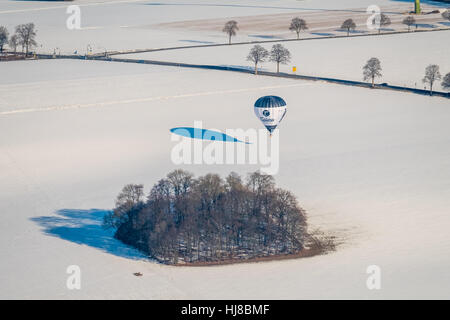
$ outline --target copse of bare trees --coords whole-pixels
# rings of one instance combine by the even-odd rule
[[[428,84],[429,84],[430,88],[430,95],[432,95],[433,89],[433,84],[437,81],[441,79],[441,75],[439,71],[439,66],[434,64],[433,64],[426,67],[424,79],[423,77],[422,81],[423,83]]]
[[[381,69],[381,64],[378,58],[374,57],[370,59],[369,59],[363,68],[363,73],[364,79],[365,81],[370,79],[372,84],[372,87],[374,87],[374,83],[375,77],[380,77],[382,76],[381,72],[382,68]]]
[[[234,20],[229,20],[225,25],[222,31],[226,33],[228,35],[229,39],[229,44],[231,44],[231,38],[236,35],[236,31],[240,30],[239,29],[236,21]]]
[[[416,21],[414,17],[413,16],[409,16],[405,18],[402,23],[408,26],[408,32],[410,32],[410,29],[412,25],[416,24]]]
[[[259,74],[258,73],[258,64],[265,61],[265,59],[269,56],[269,52],[263,47],[259,45],[254,45],[256,46],[252,47],[247,57],[247,60],[253,62],[255,67],[255,75]]]
[[[450,73],[447,73],[444,77],[442,82],[441,85],[444,89],[449,90],[450,90]]]
[[[305,20],[298,18],[300,17],[296,17],[292,19],[291,22],[289,29],[291,31],[295,31],[297,35],[297,39],[299,39],[300,33],[302,30],[306,30],[308,29],[307,24],[305,21]]]
[[[270,61],[276,62],[277,64],[277,73],[279,73],[279,67],[280,63],[283,64],[287,64],[289,61],[290,63],[291,55],[288,49],[284,47],[280,44],[276,44],[274,45],[273,45],[271,50],[270,53]]]
[[[37,45],[36,40],[35,42],[36,32],[34,23],[28,23],[26,24],[22,24],[17,26],[15,30],[15,31],[17,35],[19,44],[22,46],[22,52],[23,52],[25,48],[25,56],[27,56],[29,51],[32,47]]]
[[[343,29],[347,30],[347,36],[349,36],[350,30],[354,30],[356,29],[356,25],[353,19],[346,19],[341,26],[341,29]]]
[[[288,191],[276,187],[272,176],[256,172],[249,174],[245,182],[237,173],[232,173],[224,179],[214,173],[195,178],[188,172],[181,170],[175,170],[156,183],[151,190],[146,200],[143,197],[141,185],[127,185],[119,195],[113,212],[105,217],[104,225],[116,229],[115,237],[126,243],[135,247],[161,262],[169,264],[211,262],[238,259],[249,259],[284,254],[296,254],[303,250],[309,241],[308,237],[305,211],[300,207],[294,195]]]
[[[8,42],[9,33],[5,26],[0,26],[0,52],[3,52],[3,49],[4,45],[8,43]]]

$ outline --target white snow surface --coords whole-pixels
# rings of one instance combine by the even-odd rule
[[[0,298],[63,299],[311,299],[450,298],[450,125],[450,105],[448,99],[397,92],[218,71],[82,60],[38,60],[0,63],[0,262]],[[169,157],[173,146],[169,129],[179,126],[193,126],[195,121],[202,121],[204,128],[223,130],[238,128],[263,128],[253,112],[253,102],[261,95],[281,95],[288,103],[288,112],[280,127],[280,170],[275,176],[278,185],[293,192],[307,211],[311,227],[335,233],[344,242],[335,253],[311,258],[209,267],[176,267],[157,264],[112,238],[112,233],[101,228],[102,216],[114,206],[114,199],[126,183],[144,183],[148,193],[151,186],[171,170],[181,167],[198,175],[215,172],[224,176],[233,170],[243,175],[260,167],[253,165],[174,165]],[[210,0],[184,1],[128,1],[75,1],[68,3],[0,0],[0,22],[11,30],[19,23],[34,22],[38,30],[38,52],[47,52],[57,48],[64,53],[84,52],[89,43],[95,51],[185,45],[198,41],[224,42],[222,33],[153,29],[154,23],[314,10],[363,8],[370,4],[390,5],[404,2],[383,0],[227,1]],[[286,73],[296,64],[298,73],[361,80],[361,67],[369,57],[379,56],[383,67],[383,82],[420,87],[425,67],[431,63],[440,64],[442,74],[449,72],[449,48],[444,43],[449,31],[441,31],[365,38],[322,40],[286,43],[293,55],[292,63],[281,68]],[[124,56],[194,63],[250,66],[245,59],[249,46],[193,49]],[[66,6],[81,4],[83,30],[72,31],[65,28]],[[81,290],[68,290],[66,268],[77,264],[81,269]],[[377,264],[381,269],[381,290],[368,290],[366,268]],[[265,63],[263,69],[274,70],[274,64]],[[133,272],[143,272],[143,277],[134,277]]]
[[[292,73],[293,65],[297,68],[296,74],[337,78],[350,80],[363,81],[362,68],[371,57],[376,57],[380,60],[382,69],[382,78],[376,78],[376,82],[386,82],[390,84],[421,89],[430,87],[422,82],[426,67],[431,64],[438,64],[442,76],[450,71],[450,47],[444,39],[450,38],[450,30],[421,33],[410,33],[365,37],[309,40],[297,42],[286,42],[280,43],[291,52],[291,59],[289,63],[280,65],[280,72]],[[224,65],[247,68],[253,68],[252,62],[246,60],[248,53],[253,45],[240,45],[220,47],[198,48],[118,55],[118,57],[138,59],[144,59],[201,64]],[[276,72],[276,64],[267,60],[259,65],[261,69]],[[434,86],[434,90],[442,90],[441,82],[437,81]],[[269,52],[274,43],[262,44]]]

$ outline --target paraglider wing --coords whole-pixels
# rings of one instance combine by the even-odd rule
[[[265,96],[258,99],[255,103],[254,107],[254,111],[256,115],[264,125],[270,133],[272,133],[284,117],[287,111],[286,102],[281,98],[277,96]]]

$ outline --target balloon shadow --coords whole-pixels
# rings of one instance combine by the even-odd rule
[[[114,238],[114,230],[107,230],[102,227],[103,217],[111,211],[106,210],[96,209],[83,210],[79,209],[63,209],[56,211],[56,216],[42,216],[29,219],[45,229],[42,231],[47,235],[55,237],[82,245],[86,245],[117,256],[132,259],[138,260],[146,259],[146,256],[135,249],[126,245]]]

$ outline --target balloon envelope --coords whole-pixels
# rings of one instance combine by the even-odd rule
[[[260,98],[255,102],[254,107],[254,111],[256,115],[264,125],[271,134],[281,121],[285,115],[287,111],[286,102],[281,98],[277,96],[265,96]]]

